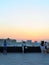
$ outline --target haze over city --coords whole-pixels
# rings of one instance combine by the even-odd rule
[[[36,41],[41,40],[49,40],[49,0],[0,0],[0,38],[13,38],[19,40],[31,40],[33,41],[38,40]]]

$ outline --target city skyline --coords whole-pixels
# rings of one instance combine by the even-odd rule
[[[0,38],[11,38],[19,40],[31,40],[33,41],[38,40],[36,41],[41,40],[49,40],[49,0],[1,0],[0,3]]]

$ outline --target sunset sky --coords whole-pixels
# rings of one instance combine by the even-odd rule
[[[49,0],[0,0],[0,38],[9,38],[7,37],[12,38],[19,40],[28,40],[26,39],[30,40],[29,39],[33,41],[38,40],[36,41],[41,40],[49,40]]]

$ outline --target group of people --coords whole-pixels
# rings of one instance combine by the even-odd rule
[[[40,46],[42,54],[43,53],[47,53],[47,45],[48,47],[47,42],[41,41],[41,45]],[[6,40],[4,40],[4,44],[3,51],[5,53],[7,53],[7,44]],[[23,42],[22,49],[23,53],[24,52],[24,48],[25,44],[24,46],[25,42]]]
[[[42,54],[43,53],[47,53],[47,45],[48,47],[47,42],[41,41],[41,45],[40,46]]]

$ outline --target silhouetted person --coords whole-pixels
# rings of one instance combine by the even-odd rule
[[[43,53],[45,52],[45,48],[44,41],[41,41],[41,45],[40,46],[42,54]]]
[[[7,44],[5,39],[4,41],[3,52],[5,55],[7,52]]]
[[[25,41],[23,41],[22,46],[22,51],[24,54],[25,48]]]
[[[22,43],[22,51],[24,54],[24,45]]]
[[[47,53],[47,47],[48,45],[46,41],[44,45],[45,45],[45,53]]]

